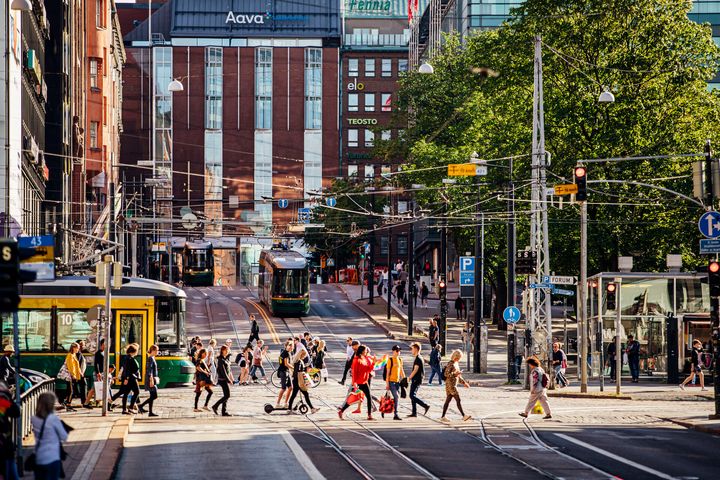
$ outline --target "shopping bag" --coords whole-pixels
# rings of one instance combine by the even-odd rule
[[[539,401],[538,400],[532,410],[532,413],[535,414],[544,415],[544,410],[541,405]]]
[[[384,414],[385,413],[392,413],[394,410],[394,400],[387,391],[386,394],[382,396],[380,400],[379,411]]]
[[[362,402],[364,399],[364,393],[358,389],[358,390],[351,391],[348,395],[346,399],[346,403],[349,405],[356,403]]]

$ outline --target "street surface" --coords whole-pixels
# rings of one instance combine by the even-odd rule
[[[504,386],[502,376],[489,376],[495,386],[460,389],[464,409],[474,418],[464,423],[452,403],[446,425],[439,421],[445,395],[444,386],[422,386],[419,395],[431,405],[427,417],[405,418],[411,412],[409,399],[400,400],[401,423],[376,414],[376,422],[367,422],[365,408],[360,415],[347,412],[345,420],[339,420],[335,409],[343,402],[347,388],[338,384],[344,363],[345,338],[351,335],[380,355],[387,353],[397,341],[389,339],[334,285],[312,285],[312,310],[307,318],[272,318],[256,299],[254,291],[243,288],[188,288],[188,336],[200,335],[206,344],[211,335],[221,343],[231,338],[234,346],[246,343],[249,332],[248,314],[256,313],[262,337],[271,346],[265,368],[270,376],[282,341],[306,331],[327,341],[329,381],[310,391],[311,401],[321,410],[313,415],[293,415],[281,410],[266,415],[262,405],[275,402],[277,391],[270,383],[233,387],[229,408],[232,417],[217,417],[210,412],[194,413],[192,388],[162,390],[155,409],[161,416],[152,420],[138,414],[127,438],[117,472],[117,479],[205,478],[210,475],[234,478],[377,478],[487,478],[520,479],[541,478],[720,479],[720,468],[715,457],[720,450],[719,437],[689,430],[665,419],[689,414],[706,415],[712,411],[712,402],[682,399],[625,400],[585,398],[550,398],[554,419],[544,422],[538,414],[525,421],[517,415],[526,404],[527,392],[516,386]],[[381,378],[373,380],[373,395],[381,396],[384,386]],[[401,342],[407,374],[411,360],[408,346]],[[429,344],[424,339],[423,352],[427,359]],[[425,322],[422,309],[417,314],[418,321]],[[497,365],[489,365],[491,372],[503,370]],[[212,402],[221,395],[216,387]]]

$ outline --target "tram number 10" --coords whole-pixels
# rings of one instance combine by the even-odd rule
[[[66,326],[71,326],[73,322],[73,318],[72,314],[67,313],[65,314],[61,314],[60,317],[61,325]]]

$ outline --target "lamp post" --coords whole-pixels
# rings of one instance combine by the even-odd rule
[[[414,231],[415,215],[415,197],[414,192],[425,188],[425,185],[419,184],[413,184],[411,187],[412,192],[410,202],[408,206],[411,218],[409,223],[408,242],[408,272],[409,282],[408,295],[409,295],[408,310],[407,335],[412,336],[414,329],[414,302],[415,296],[414,292],[416,287],[415,282],[415,257],[414,253],[415,245]]]
[[[375,204],[375,187],[369,187],[364,190],[372,194],[370,196],[371,201],[370,208],[370,214],[368,217],[368,223],[370,231],[369,239],[370,247],[370,251],[367,259],[368,267],[368,295],[369,293],[368,305],[374,305],[374,290],[373,286],[374,282],[374,267],[375,245],[376,236],[375,233],[375,227],[373,223]],[[364,280],[361,277],[361,286]]]

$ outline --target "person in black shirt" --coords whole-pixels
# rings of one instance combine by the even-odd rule
[[[422,356],[420,354],[421,346],[418,342],[411,344],[411,350],[414,357],[413,367],[412,371],[408,377],[408,381],[411,381],[409,394],[412,405],[412,413],[407,417],[417,417],[417,406],[419,405],[425,409],[424,414],[427,414],[430,406],[417,397],[418,390],[422,384],[424,376],[424,364]]]
[[[431,347],[435,347],[439,340],[439,328],[437,322],[439,320],[439,316],[435,315],[430,321],[430,323],[428,335]]]
[[[149,398],[142,402],[138,407],[139,413],[146,413],[145,408],[144,408],[147,404],[150,418],[159,416],[153,412],[153,404],[158,396],[158,386],[159,378],[157,362],[155,358],[159,350],[158,345],[152,345],[148,350],[145,378],[145,387],[149,394]]]
[[[286,408],[291,394],[290,367],[291,369],[290,354],[294,347],[293,341],[290,340],[285,343],[284,347],[279,356],[279,363],[277,371],[280,384],[280,391],[277,398],[276,407],[274,408]],[[285,402],[282,404],[282,398],[285,394]]]
[[[257,341],[260,340],[259,335],[259,326],[257,322],[254,314],[250,314],[251,328],[251,332],[247,343],[252,345],[253,340]]]
[[[639,380],[640,345],[638,341],[634,340],[633,335],[628,335],[628,340],[626,348],[627,357],[633,384],[639,382]]]
[[[570,382],[566,379],[565,373],[567,366],[567,357],[564,351],[560,347],[559,343],[555,342],[553,345],[552,362],[555,372],[555,382],[562,388],[568,386]]]
[[[702,344],[700,340],[695,339],[693,342],[693,347],[691,353],[691,374],[678,386],[683,390],[685,389],[685,385],[694,380],[696,375],[699,377],[702,392],[706,390],[704,383],[704,374],[702,370],[704,365],[703,358],[704,356]]]
[[[127,407],[128,394],[132,393],[133,397],[130,404],[131,411],[138,400],[140,392],[138,382],[140,378],[140,368],[136,358],[138,351],[138,345],[132,344],[127,347],[121,379],[122,383],[125,388],[122,400],[122,413],[128,415],[131,413]]]
[[[292,393],[289,400],[289,404],[288,408],[292,413],[293,407],[293,403],[298,393],[301,392],[305,399],[306,405],[311,408],[311,413],[315,413],[319,410],[313,407],[309,396],[307,384],[301,389],[299,376],[305,373],[305,365],[304,361],[307,356],[306,350],[300,350],[296,356],[294,366],[293,364],[292,385]]]
[[[616,341],[617,337],[614,337],[611,343],[608,344],[607,353],[607,365],[608,363],[610,368],[609,379],[610,383],[615,382],[616,376],[616,363],[617,359],[616,352]]]
[[[223,345],[220,350],[220,353],[217,359],[217,371],[218,383],[222,389],[223,395],[212,407],[213,412],[217,415],[219,406],[222,406],[222,416],[232,416],[227,411],[227,403],[230,397],[230,389],[229,385],[234,381],[230,366],[230,355],[228,345]]]

